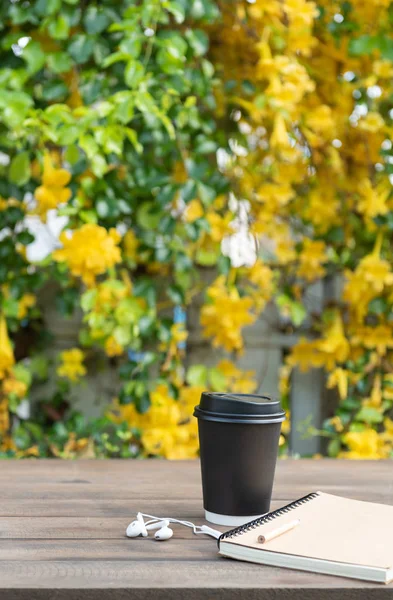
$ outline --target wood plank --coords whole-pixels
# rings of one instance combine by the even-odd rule
[[[385,586],[319,574],[311,574],[305,572],[257,565],[223,558],[209,562],[191,561],[186,558],[178,561],[156,560],[147,562],[141,561],[68,561],[0,561],[0,588],[5,589],[15,586],[16,580],[20,589],[31,587],[49,588],[54,586],[63,588],[96,589],[109,587],[118,588],[161,588],[165,585],[169,589],[181,587],[191,589],[200,587],[205,588],[219,588],[226,589],[232,587],[240,589],[258,588],[263,589],[275,587],[292,589],[300,587],[317,589],[326,588],[380,589]]]
[[[0,518],[0,539],[81,539],[116,539],[125,538],[126,527],[133,518],[131,514],[131,518],[105,517],[14,517]],[[180,539],[191,539],[193,535],[191,529],[184,527],[176,527],[176,536]],[[201,517],[195,519],[195,524],[201,524],[205,521]],[[141,537],[139,541],[145,541]]]
[[[39,561],[90,560],[104,560],[108,561],[115,560],[138,561],[158,560],[162,561],[181,560],[201,560],[205,561],[220,560],[215,541],[207,536],[199,536],[185,544],[183,538],[177,536],[165,545],[156,541],[152,538],[146,539],[78,539],[2,539],[0,546],[0,561]]]
[[[23,517],[28,514],[29,518],[34,517],[73,517],[77,515],[81,517],[123,517],[127,523],[133,520],[138,511],[153,514],[159,510],[159,517],[169,516],[192,520],[204,517],[202,499],[184,498],[180,500],[175,500],[169,497],[163,498],[152,497],[148,498],[142,497],[127,499],[96,499],[62,498],[52,499],[42,498],[35,498],[33,503],[31,498],[0,499],[0,517]],[[287,501],[281,500],[271,502],[271,511],[284,505]]]

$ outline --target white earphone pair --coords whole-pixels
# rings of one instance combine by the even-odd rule
[[[209,535],[217,539],[221,536],[221,532],[213,529],[205,525],[198,526],[190,522],[167,517],[162,518],[138,512],[137,515],[137,519],[129,524],[126,531],[126,535],[131,538],[140,536],[147,537],[150,530],[157,530],[154,535],[154,538],[159,541],[164,541],[170,539],[173,535],[173,531],[169,526],[169,524],[179,524],[191,528],[194,534],[204,534]],[[143,518],[148,518],[149,520],[145,522]]]

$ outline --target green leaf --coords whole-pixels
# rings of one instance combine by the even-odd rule
[[[25,246],[26,246],[33,242],[35,239],[34,235],[27,230],[22,230],[17,234],[16,238],[19,243]]]
[[[34,8],[34,12],[40,16],[51,15],[57,12],[61,7],[61,0],[38,0],[35,4]]]
[[[46,55],[42,50],[40,44],[35,41],[31,40],[24,49],[22,55],[27,64],[27,69],[30,74],[33,74],[40,70],[44,65],[46,59]]]
[[[196,386],[207,387],[208,370],[205,365],[191,365],[187,371],[186,380],[189,385]]]
[[[76,164],[80,158],[80,153],[78,147],[75,145],[71,145],[66,148],[64,155],[65,160],[68,162],[72,165]]]
[[[361,36],[358,38],[350,40],[348,49],[350,54],[354,56],[358,56],[370,53],[378,47],[378,42],[377,37],[366,34]]]
[[[183,305],[185,302],[184,291],[178,286],[172,284],[166,289],[167,294],[174,304],[179,305]]]
[[[384,36],[380,36],[380,40],[378,46],[379,49],[381,53],[382,58],[392,61],[393,59],[393,41],[390,37]]]
[[[125,70],[124,74],[124,78],[127,85],[132,89],[136,88],[140,83],[144,76],[144,69],[142,64],[138,61],[130,60]]]
[[[15,184],[21,186],[25,184],[29,181],[31,173],[30,168],[30,164],[29,153],[26,151],[24,151],[14,157],[10,165],[9,172],[9,178],[10,182]]]
[[[124,325],[118,326],[114,329],[113,334],[114,337],[118,344],[119,344],[124,347],[128,345],[130,343],[131,339],[131,333],[129,325],[127,324],[128,325]]]
[[[332,457],[336,457],[339,453],[341,449],[341,442],[339,438],[334,438],[329,442],[327,450],[329,456]]]
[[[356,415],[356,420],[366,422],[364,423],[374,424],[379,423],[383,421],[383,415],[376,407],[365,406],[360,409]]]
[[[88,34],[95,34],[100,33],[106,29],[110,22],[109,17],[103,9],[99,9],[95,6],[90,6],[86,11],[83,21]]]
[[[368,309],[371,314],[381,315],[385,313],[388,309],[388,305],[386,299],[382,298],[375,298],[368,304]]]
[[[307,311],[303,304],[299,302],[295,301],[291,303],[290,310],[291,319],[293,323],[296,327],[300,326],[303,323],[307,316]]]
[[[19,304],[17,300],[14,298],[11,297],[4,299],[2,303],[2,311],[4,311],[5,316],[9,318],[13,318],[16,319],[18,315],[19,309]]]
[[[227,379],[223,373],[222,373],[218,368],[214,367],[209,370],[208,375],[210,386],[214,391],[219,391],[221,392],[225,391],[227,383]]]
[[[97,295],[97,290],[95,289],[91,289],[82,294],[81,298],[81,302],[80,302],[82,310],[85,312],[87,312],[91,311],[95,304],[96,299]]]
[[[158,226],[160,222],[162,215],[161,211],[157,211],[157,205],[153,202],[145,202],[139,207],[137,211],[136,218],[138,225],[144,229],[149,230],[155,230]]]
[[[55,20],[51,21],[48,27],[48,31],[51,37],[55,39],[63,40],[68,38],[70,28],[68,20],[64,15],[60,14]]]
[[[128,61],[130,56],[126,53],[122,52],[116,52],[111,54],[104,59],[102,63],[102,68],[106,68],[117,62],[122,61]]]
[[[179,2],[175,1],[172,1],[167,3],[166,7],[167,11],[171,13],[174,17],[176,22],[179,24],[183,22],[185,18],[185,9],[183,5]]]
[[[63,81],[55,80],[53,81],[49,80],[44,83],[42,90],[42,96],[44,100],[51,101],[56,101],[65,99],[69,94],[69,90],[67,85]]]
[[[140,154],[143,152],[143,147],[139,142],[137,136],[137,134],[134,130],[130,128],[126,128],[125,131],[127,137],[137,153]]]
[[[29,387],[32,381],[32,376],[30,371],[26,366],[19,362],[19,363],[14,366],[13,369],[13,373],[18,380],[23,382],[24,383]]]
[[[83,34],[74,35],[68,47],[68,51],[76,63],[80,64],[84,63],[89,60],[92,54],[94,47],[94,40],[90,38]]]
[[[204,31],[200,30],[194,30],[188,29],[185,34],[187,40],[194,52],[195,56],[200,56],[204,55],[207,51],[209,46],[209,39],[207,35]]]
[[[72,61],[70,57],[67,53],[63,52],[55,52],[48,55],[47,60],[48,65],[49,69],[55,73],[62,73],[67,72],[71,69],[72,65]]]

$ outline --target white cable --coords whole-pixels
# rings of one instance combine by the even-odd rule
[[[140,513],[142,516],[151,519],[144,525],[148,525],[154,522],[165,521],[169,521],[170,523],[179,524],[188,527],[192,529],[195,535],[202,534],[209,535],[217,539],[221,536],[221,532],[205,525],[199,526],[191,522],[177,519],[170,517],[158,517],[148,514],[144,513]]]

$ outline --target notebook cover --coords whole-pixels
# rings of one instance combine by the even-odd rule
[[[250,523],[223,534],[218,541],[219,545],[223,541],[260,550],[287,554],[386,569],[393,568],[393,507],[391,506],[349,499],[320,492],[316,492]],[[300,519],[300,525],[263,545],[257,542],[258,536],[271,531],[295,519]]]

